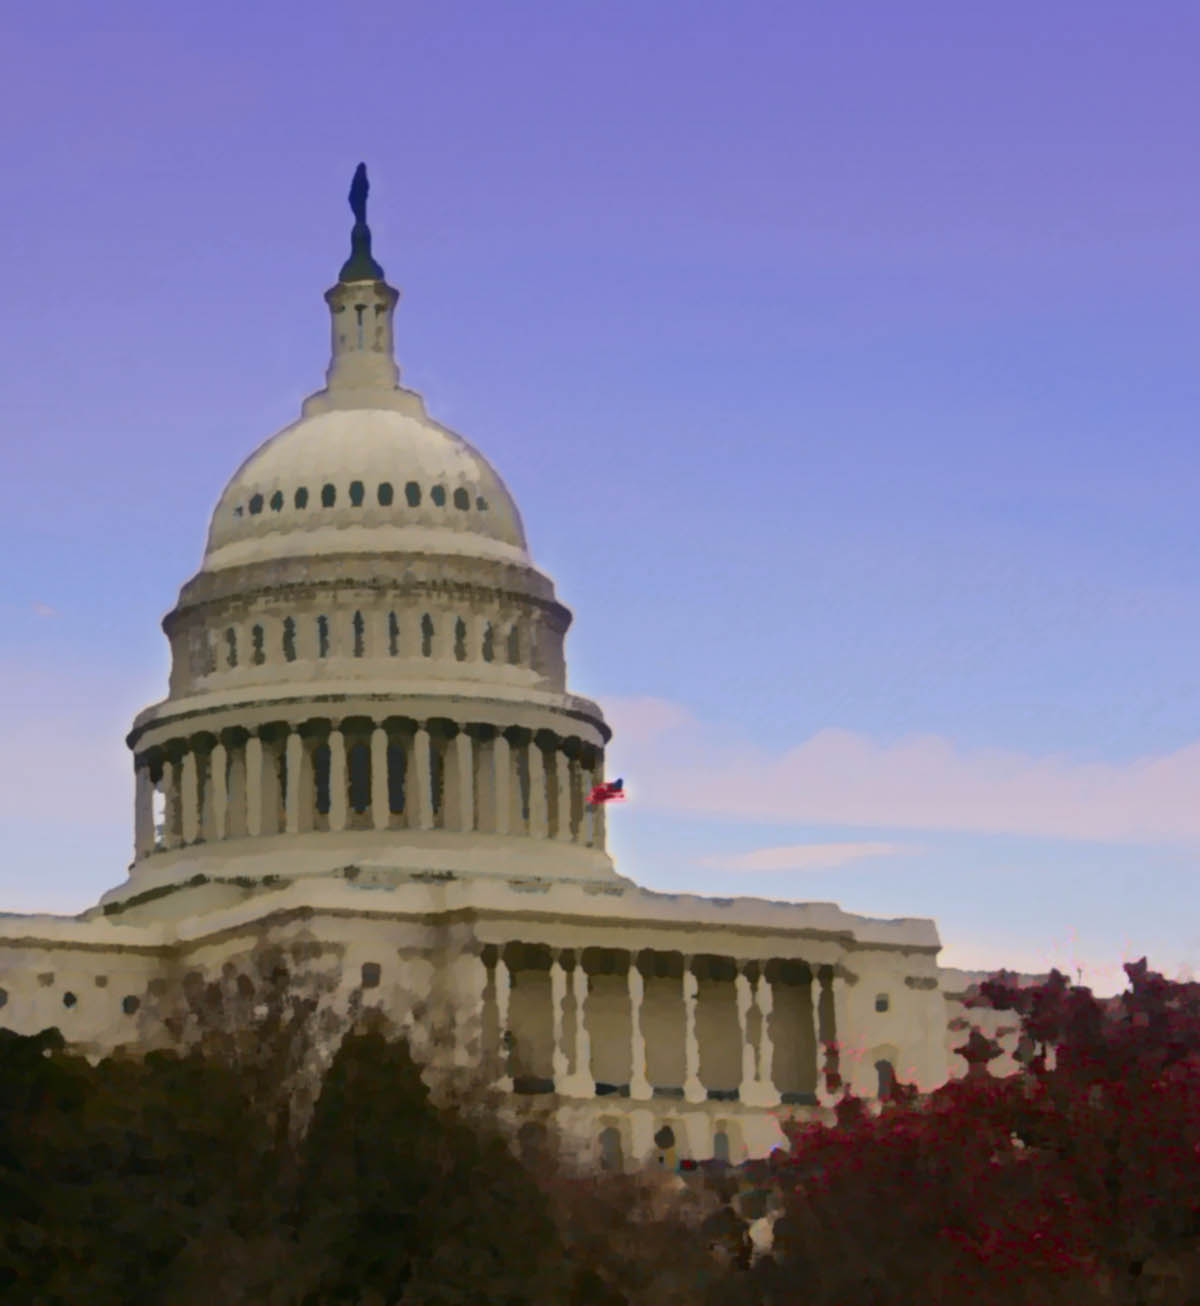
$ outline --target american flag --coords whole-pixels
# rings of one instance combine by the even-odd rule
[[[614,800],[623,800],[625,796],[623,788],[623,779],[619,778],[614,781],[596,785],[591,790],[587,802],[590,807]]]

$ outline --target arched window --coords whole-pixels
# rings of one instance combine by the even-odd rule
[[[653,1141],[658,1152],[657,1157],[657,1162],[660,1167],[672,1170],[676,1167],[676,1143],[674,1131],[669,1125],[664,1125],[655,1133]]]
[[[360,658],[364,655],[365,635],[365,625],[361,611],[356,611],[353,618],[353,656]]]
[[[722,1127],[714,1133],[713,1142],[713,1160],[727,1164],[730,1162],[730,1148],[728,1132]]]
[[[482,657],[485,662],[492,662],[494,659],[494,633],[492,625],[489,622],[485,624],[482,642]]]
[[[446,495],[445,488],[440,485],[435,485],[431,491],[431,498],[434,504],[439,507],[445,507]]]
[[[264,631],[262,625],[257,624],[252,627],[252,660],[255,665],[261,665],[265,662],[264,639]]]
[[[308,492],[306,487],[300,487],[295,491],[294,500],[294,505],[296,509],[306,509],[308,501]]]
[[[348,751],[347,760],[349,799],[350,808],[361,815],[369,809],[371,796],[370,751],[368,744],[359,742],[352,745]]]
[[[296,658],[295,631],[295,622],[293,618],[289,617],[284,619],[282,643],[285,660],[292,663]]]
[[[235,628],[231,627],[226,630],[225,635],[227,647],[227,666],[234,669],[237,665],[237,640]]]
[[[891,1098],[895,1084],[895,1073],[891,1062],[887,1060],[880,1060],[875,1063],[878,1082],[878,1096],[881,1101],[885,1101]]]
[[[326,616],[322,615],[317,618],[318,638],[318,653],[319,657],[324,658],[328,656],[329,652],[329,624]]]
[[[249,510],[252,515],[257,515],[261,513],[264,505],[264,499],[262,493],[256,493],[249,499]]]
[[[623,1168],[623,1159],[621,1139],[619,1129],[614,1126],[608,1126],[601,1131],[598,1139],[600,1155],[600,1165],[602,1170],[612,1172],[620,1172]]]
[[[454,648],[456,660],[461,661],[465,660],[467,656],[466,641],[466,623],[461,617],[456,619],[455,628],[455,641]]]
[[[507,647],[508,662],[513,665],[518,665],[520,661],[520,637],[518,624],[514,623],[508,632]]]
[[[468,492],[465,488],[459,487],[454,490],[453,497],[454,506],[459,509],[464,510],[469,510],[470,504],[470,497]]]
[[[389,655],[394,657],[398,655],[399,629],[399,623],[394,611],[389,613],[388,627],[389,637]]]
[[[273,512],[277,512],[281,511],[284,503],[284,497],[282,491],[276,490],[272,495],[270,501],[270,506]]]
[[[389,744],[387,751],[389,809],[392,814],[402,814],[405,808],[406,753],[401,744]]]
[[[349,487],[349,495],[352,506],[357,507],[362,505],[364,497],[364,486],[362,482],[357,480],[352,482]]]
[[[422,616],[421,625],[422,647],[422,657],[432,657],[432,644],[434,631],[432,619],[428,613]]]
[[[410,507],[416,507],[420,505],[421,499],[421,492],[419,484],[415,481],[411,481],[406,484],[405,493],[407,502]]]
[[[321,496],[322,507],[330,508],[335,505],[336,497],[336,490],[334,484],[327,483],[322,487]]]
[[[379,504],[385,507],[390,506],[393,502],[394,493],[392,484],[385,482],[379,484],[377,494]]]
[[[330,786],[331,754],[328,744],[320,744],[315,749],[313,755],[313,769],[316,811],[323,816],[330,812]]]

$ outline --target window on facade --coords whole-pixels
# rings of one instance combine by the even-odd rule
[[[370,750],[367,744],[360,742],[355,744],[348,750],[347,761],[349,803],[352,811],[361,814],[369,810],[371,795]]]
[[[294,500],[294,505],[296,509],[306,509],[308,501],[308,492],[306,487],[300,487],[295,491]]]
[[[257,624],[252,627],[252,660],[257,666],[265,662],[264,639],[264,631],[261,625]]]
[[[122,1000],[122,1010],[124,1014],[131,1015],[136,1013],[140,1006],[140,999],[133,995],[127,995]]]
[[[518,625],[514,624],[509,630],[507,642],[507,654],[509,663],[513,665],[519,664],[520,658],[520,638]]]
[[[394,496],[393,487],[389,482],[384,482],[379,485],[377,490],[378,503],[382,506],[386,507],[392,505]]]
[[[468,492],[465,488],[459,487],[454,490],[453,497],[454,506],[461,510],[469,510],[470,504],[470,497]]]
[[[76,1005],[77,1001],[76,995],[72,992],[65,992],[62,999],[64,1007],[72,1008]]]
[[[484,497],[480,496],[476,500],[476,506],[478,511],[486,511],[488,507],[487,501]]]
[[[227,666],[234,669],[237,665],[237,646],[236,631],[232,626],[226,630],[225,634],[227,649]]]
[[[430,750],[431,799],[434,817],[441,817],[443,809],[445,770],[445,763],[444,754],[441,748],[435,745]]]
[[[895,1077],[894,1068],[889,1060],[879,1060],[875,1064],[878,1082],[878,1096],[882,1101],[891,1098],[895,1083]]]
[[[389,656],[398,656],[399,624],[395,612],[389,612],[388,628],[389,642]]]
[[[431,616],[427,612],[421,619],[422,657],[432,657],[432,645],[434,629]]]
[[[282,510],[284,499],[282,491],[276,490],[272,495],[270,501],[270,506],[273,511],[278,512]]]
[[[330,780],[331,760],[330,747],[326,744],[320,744],[313,752],[313,766],[316,812],[326,816],[330,810]]]
[[[466,639],[467,630],[465,621],[461,618],[457,618],[455,625],[455,643],[454,647],[456,660],[463,661],[467,658]]]
[[[878,994],[875,999],[875,1010],[880,1013],[889,1011],[890,1002],[889,996],[885,994]]]
[[[322,487],[321,496],[322,506],[327,508],[334,507],[336,499],[336,490],[334,484],[328,483]]]
[[[234,510],[234,516],[237,518],[241,518],[244,512],[243,507],[239,505]]]
[[[445,506],[446,498],[445,488],[440,485],[435,485],[431,491],[431,498],[434,504],[439,507]]]
[[[381,968],[379,963],[373,962],[367,962],[362,964],[361,972],[363,988],[374,988],[379,986],[381,975]]]
[[[713,1160],[728,1164],[730,1161],[730,1149],[728,1133],[723,1129],[719,1129],[714,1133],[713,1144]]]
[[[619,1130],[614,1126],[609,1126],[601,1131],[599,1137],[600,1165],[602,1170],[613,1172],[620,1172],[623,1168],[623,1164],[621,1140]]]
[[[289,617],[284,619],[282,640],[283,652],[286,661],[291,662],[295,660],[296,656],[295,633],[295,622],[293,618]]]
[[[352,506],[357,507],[362,505],[364,497],[364,484],[360,481],[352,481],[349,487],[349,495]]]
[[[411,481],[406,484],[405,493],[407,502],[410,507],[416,507],[420,505],[421,499],[421,492],[419,484],[415,481]]]
[[[318,636],[318,653],[319,657],[324,658],[328,656],[329,652],[329,624],[326,616],[322,615],[317,618]]]
[[[389,744],[387,752],[389,809],[392,814],[400,814],[404,811],[405,798],[406,756],[403,746],[399,744]]]
[[[264,499],[262,494],[256,493],[249,499],[249,510],[252,515],[257,515],[261,513],[264,505]]]
[[[360,658],[364,656],[365,636],[365,625],[361,611],[356,611],[353,618],[353,655]]]
[[[494,658],[494,631],[490,622],[485,624],[482,641],[482,657],[485,662],[492,662]]]

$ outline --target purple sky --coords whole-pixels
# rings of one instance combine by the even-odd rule
[[[0,245],[4,263],[0,643],[7,731],[0,776],[0,907],[75,912],[123,877],[131,835],[129,760],[121,740],[135,709],[165,693],[166,645],[156,625],[198,563],[210,510],[239,461],[321,384],[327,352],[324,292],[348,252],[347,185],[356,162],[368,160],[376,254],[403,293],[396,330],[404,380],[490,457],[519,499],[534,552],[577,617],[568,648],[573,687],[602,700],[617,730],[611,760],[633,797],[611,822],[619,869],[651,887],[835,901],[867,915],[936,917],[950,965],[1082,968],[1103,992],[1118,984],[1120,960],[1145,954],[1169,975],[1200,964],[1200,586],[1196,574],[1200,184],[1196,5],[730,4],[318,4],[85,5],[42,1],[0,19]]]

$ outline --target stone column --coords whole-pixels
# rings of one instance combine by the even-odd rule
[[[575,1045],[572,1089],[579,1097],[594,1097],[595,1086],[590,1067],[590,1036],[585,1019],[585,1010],[588,993],[588,981],[580,949],[576,953],[576,961],[572,974],[572,985],[575,1004]]]
[[[739,963],[735,979],[735,989],[739,1027],[741,1034],[742,1071],[739,1097],[744,1103],[753,1097],[753,1085],[755,1081],[755,1052],[749,1039],[748,1016],[754,1001],[750,981]]]
[[[182,843],[193,844],[200,834],[199,785],[196,753],[190,748],[183,755],[180,774],[181,794],[181,825]]]
[[[246,759],[245,748],[235,745],[229,755],[229,767],[226,808],[226,826],[228,836],[232,838],[243,837],[246,833],[245,817],[246,813]]]
[[[473,831],[475,824],[473,740],[467,731],[461,727],[454,740],[454,762],[457,768],[458,809],[457,815],[458,829],[464,832]]]
[[[370,742],[371,806],[373,828],[377,830],[388,829],[390,822],[390,794],[388,776],[388,734],[384,727],[376,725],[372,731]]]
[[[135,858],[141,858],[149,855],[153,851],[155,842],[153,805],[154,787],[150,777],[150,768],[148,762],[143,762],[135,767]]]
[[[169,758],[163,761],[162,784],[164,799],[164,819],[163,842],[165,848],[172,849],[179,846],[181,839],[181,818],[179,800],[179,768],[177,763]]]
[[[208,804],[211,824],[210,838],[221,841],[227,837],[228,827],[228,753],[225,745],[219,739],[211,751],[209,762],[210,799]]]
[[[531,739],[528,749],[530,796],[530,837],[544,838],[548,836],[549,824],[547,795],[547,787],[544,754],[535,739]]]
[[[827,1031],[827,1038],[822,1041],[820,1008],[823,985],[820,979],[818,967],[812,966],[811,996],[813,1017],[815,1054],[817,1063],[816,1094],[819,1105],[831,1108],[841,1097],[841,1090],[831,1091],[827,1084],[825,1069],[826,1057],[832,1043],[836,1047],[837,1031]],[[844,1075],[845,1067],[839,1064],[839,1072]]]
[[[507,738],[498,731],[493,742],[493,791],[495,822],[495,832],[503,834],[509,833],[510,825],[511,791],[511,750]]]
[[[685,1015],[684,1045],[685,1049],[685,1075],[684,1092],[686,1101],[694,1103],[706,1100],[706,1090],[699,1077],[699,1045],[696,1033],[696,1010],[698,994],[698,980],[692,968],[692,959],[686,955],[683,959],[683,973],[682,980]]]
[[[508,1028],[510,995],[511,989],[509,970],[503,956],[503,947],[499,948],[495,969],[495,988],[501,1063],[501,1075],[497,1085],[502,1091],[511,1092],[513,1088],[509,1049],[510,1040]]]
[[[252,837],[259,837],[262,832],[263,800],[263,772],[264,764],[262,739],[256,734],[251,734],[245,744],[246,792],[246,834]]]
[[[563,841],[572,841],[571,822],[571,794],[569,760],[560,745],[555,751],[555,777],[557,808],[557,827],[555,833],[555,839]]]
[[[552,958],[550,969],[551,1001],[552,1005],[552,1036],[553,1042],[552,1057],[553,1077],[556,1091],[561,1091],[568,1072],[568,1060],[563,1043],[563,1007],[566,996],[566,974],[561,964],[559,952],[555,952]]]
[[[601,803],[592,807],[592,823],[591,846],[599,850],[604,851],[606,844],[606,805]],[[592,776],[592,785],[599,785],[604,783],[604,759],[603,754],[597,754]]]
[[[286,801],[286,831],[289,835],[299,833],[301,826],[301,811],[304,798],[304,746],[302,737],[296,729],[292,729],[287,736],[285,750],[287,782]]]
[[[628,977],[631,1017],[631,1064],[630,1095],[632,1099],[649,1100],[653,1094],[646,1075],[645,1043],[641,1025],[641,1008],[644,995],[644,980],[637,966],[637,953],[632,953]]]
[[[344,831],[347,821],[347,762],[345,737],[336,725],[329,733],[327,741],[329,749],[329,831]]]
[[[760,1027],[760,1040],[758,1052],[758,1079],[761,1092],[773,1098],[777,1095],[773,1080],[773,1044],[769,1028],[769,1020],[773,1007],[773,994],[770,982],[765,975],[765,963],[760,971],[756,991],[756,1002],[761,1014]]]
[[[429,830],[434,828],[432,794],[431,739],[427,728],[422,725],[415,732],[413,748],[414,771],[412,793],[414,808],[414,825],[416,829]]]

